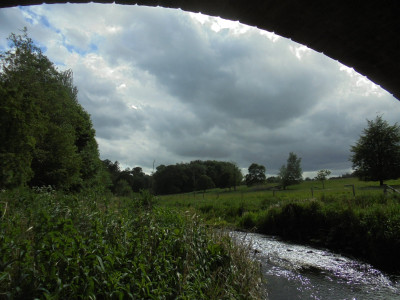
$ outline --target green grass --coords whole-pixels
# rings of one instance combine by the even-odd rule
[[[206,191],[205,193],[200,192],[183,194],[169,195],[159,197],[157,202],[161,207],[177,208],[183,211],[193,209],[198,212],[207,220],[216,222],[220,219],[232,225],[236,225],[238,220],[244,212],[253,212],[268,208],[274,205],[281,204],[286,202],[325,198],[329,197],[344,198],[350,201],[354,198],[353,193],[353,189],[350,185],[354,185],[356,197],[361,197],[375,195],[379,196],[383,194],[383,189],[379,186],[379,182],[367,182],[361,181],[355,178],[348,178],[344,179],[340,179],[326,180],[324,190],[321,183],[316,181],[305,181],[297,185],[290,186],[285,190],[278,190],[274,192],[272,189],[277,184],[270,184],[253,187],[239,186],[236,191],[232,190],[215,189]],[[400,180],[391,180],[386,183],[392,186],[400,186]],[[313,193],[310,191],[313,187]]]
[[[241,187],[236,191],[211,190],[206,193],[166,196],[160,197],[158,201],[160,206],[198,212],[210,224],[218,226],[227,226],[269,234],[278,235],[289,240],[323,246],[364,259],[383,269],[396,272],[400,272],[400,260],[398,256],[400,249],[400,195],[391,193],[385,195],[378,182],[365,182],[352,178],[329,180],[325,182],[325,190],[320,182],[312,181],[304,182],[298,185],[291,186],[286,190],[272,191],[273,184],[249,188]],[[393,180],[385,183],[395,187],[400,186],[400,180]],[[355,197],[353,194],[354,184]]]
[[[204,225],[195,213],[179,213],[159,207],[154,209],[152,196],[146,192],[134,199],[106,197],[96,193],[91,193],[74,196],[61,194],[48,190],[34,191],[20,190],[0,192],[0,258],[0,298],[9,299],[222,299],[258,299],[261,294],[261,280],[259,268],[249,257],[249,252],[245,247],[233,243],[228,236],[220,231],[215,231]]]

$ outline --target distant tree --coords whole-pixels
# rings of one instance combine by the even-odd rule
[[[146,175],[143,171],[141,167],[136,167],[132,169],[130,173],[132,177],[132,182],[131,186],[133,191],[136,192],[140,192],[141,190],[145,190],[150,188],[150,176]]]
[[[185,192],[192,191],[193,183],[191,174],[187,170],[185,164],[177,164],[173,165],[164,166],[166,165],[161,165],[157,167],[156,171],[153,175],[154,183],[154,189],[156,194],[173,194]]]
[[[350,158],[352,162],[355,173],[361,180],[370,181],[379,181],[382,187],[384,180],[395,179],[400,176],[400,126],[396,123],[393,125],[389,125],[388,121],[383,120],[381,116],[377,116],[375,120],[367,120],[368,123],[368,127],[364,129],[363,133],[355,145],[351,147],[351,152],[353,153]]]
[[[340,176],[338,177],[341,178],[349,178],[358,177],[353,173],[355,172],[351,173],[347,173],[343,174]]]
[[[131,187],[127,181],[123,179],[121,179],[116,183],[115,190],[115,194],[119,196],[128,197],[132,195],[132,191]]]
[[[185,168],[187,173],[188,178],[189,178],[193,179],[191,183],[187,182],[187,189],[189,189],[193,191],[197,190],[199,185],[199,181],[200,177],[206,174],[206,167],[201,161],[197,160],[198,161],[193,161],[188,164]]]
[[[265,172],[266,170],[265,166],[259,164],[253,163],[249,166],[248,170],[248,174],[245,177],[245,181],[247,186],[251,186],[257,184],[261,184],[265,182],[266,178]]]
[[[121,172],[118,160],[113,163],[113,162],[107,159],[106,159],[102,161],[104,167],[107,172],[108,172],[111,183],[109,187],[112,193],[116,194],[116,185],[119,178]]]
[[[301,158],[297,158],[297,155],[292,152],[291,151],[287,160],[287,164],[282,166],[279,173],[279,174],[280,181],[284,190],[287,186],[299,183],[301,182],[302,178]]]
[[[323,189],[325,188],[324,183],[324,182],[331,173],[331,171],[326,169],[321,169],[323,170],[319,170],[316,177],[315,176],[315,180],[321,181],[322,185],[323,185]]]
[[[275,176],[270,176],[272,177],[268,177],[266,180],[267,183],[279,183],[280,180],[279,177]]]
[[[210,178],[215,187],[222,188],[235,188],[242,180],[242,173],[235,163],[219,161],[203,161],[197,160],[189,163],[181,163],[174,165],[160,165],[157,169],[152,178],[154,181],[154,190],[156,194],[168,194],[188,192],[194,191],[205,182],[199,184],[199,180],[205,180],[206,176]]]
[[[201,174],[197,181],[197,189],[202,191],[205,192],[205,190],[214,188],[215,186],[215,185],[211,178],[208,176],[204,174],[202,176]]]

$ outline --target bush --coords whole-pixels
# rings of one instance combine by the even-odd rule
[[[400,271],[400,262],[397,257],[400,250],[400,208],[395,197],[391,198],[386,198],[382,196],[363,196],[350,200],[346,198],[323,197],[321,201],[291,201],[279,206],[272,206],[263,211],[251,214],[246,214],[240,219],[239,226],[249,229],[256,227],[258,232],[266,234],[278,235],[287,239],[303,243],[311,243],[349,254],[366,260],[385,270],[392,271]]]

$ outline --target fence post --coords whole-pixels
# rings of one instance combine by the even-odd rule
[[[312,197],[313,199],[314,195],[313,190],[314,192],[313,187],[311,187],[311,191]]]
[[[350,185],[345,185],[345,187],[352,187],[353,194],[354,198],[356,196],[355,193],[355,188],[354,184]]]

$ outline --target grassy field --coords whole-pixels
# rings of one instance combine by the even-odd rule
[[[286,190],[272,191],[273,185],[268,185],[248,188],[244,186],[240,187],[235,191],[211,190],[204,193],[163,196],[158,199],[159,206],[170,208],[174,207],[184,211],[197,211],[208,224],[216,226],[230,226],[237,229],[253,230],[261,233],[277,235],[290,240],[326,247],[364,259],[383,269],[396,272],[400,272],[400,260],[398,256],[400,249],[400,194],[389,192],[385,194],[378,182],[363,182],[351,177],[344,179],[334,179],[326,181],[324,190],[320,182],[308,181],[290,187]],[[400,180],[386,181],[386,184],[397,188],[400,184]]]
[[[240,186],[236,190],[220,189],[207,190],[205,193],[201,192],[183,194],[167,195],[159,197],[157,203],[161,206],[169,208],[177,208],[183,210],[194,210],[200,213],[203,218],[211,224],[217,224],[221,222],[233,226],[237,226],[241,216],[246,212],[256,212],[267,209],[272,206],[295,201],[301,201],[315,199],[323,199],[333,197],[337,199],[344,199],[351,202],[358,198],[383,195],[383,189],[379,186],[379,182],[367,182],[361,181],[356,178],[347,178],[343,179],[335,179],[324,181],[325,189],[322,188],[322,183],[317,181],[305,181],[297,185],[290,186],[285,190],[274,190],[275,184],[268,184],[254,187]],[[386,184],[396,187],[400,185],[400,180],[395,180],[387,181]],[[353,185],[354,188],[355,198],[353,192]]]
[[[66,195],[45,189],[35,191],[19,189],[12,191],[0,191],[0,299],[7,299],[259,299],[261,294],[261,278],[259,266],[249,258],[249,251],[243,246],[233,244],[227,235],[204,225],[196,214],[180,213],[153,206],[153,197],[145,191],[136,198],[115,198],[93,192],[77,195]]]

